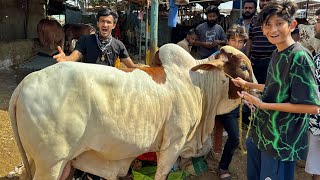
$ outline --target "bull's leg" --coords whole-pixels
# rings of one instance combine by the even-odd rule
[[[72,48],[72,38],[69,37],[68,40],[68,52],[70,52],[71,53],[73,49]]]
[[[64,167],[63,171],[60,177],[60,180],[66,180],[68,177],[71,171],[71,161],[69,161]]]
[[[158,163],[157,161],[157,169],[155,177],[155,180],[166,180],[168,174],[172,168],[179,156],[179,150],[176,149],[176,147],[172,146],[165,150],[158,153],[157,154],[158,158],[157,156]]]
[[[36,168],[35,174],[33,178],[33,180],[59,180],[61,176],[62,175],[66,165],[71,165],[67,163],[69,162],[61,161],[60,161],[55,164],[44,163],[37,161],[39,162],[35,162]],[[66,173],[70,173],[70,170],[69,172],[65,172],[64,176],[65,176]],[[65,178],[67,178],[66,177],[62,177]]]
[[[31,170],[31,176],[34,177],[35,173],[35,165],[34,161],[30,156],[29,159],[29,163]],[[24,167],[20,176],[19,175],[19,180],[29,180],[29,177],[27,175],[25,167]]]
[[[55,39],[54,37],[51,41],[50,39],[49,48],[51,50],[55,50],[56,49],[55,45],[56,47],[55,43]]]
[[[63,37],[60,42],[61,49],[64,50],[65,38]]]

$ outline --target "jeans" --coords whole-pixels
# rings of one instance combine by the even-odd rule
[[[247,174],[248,180],[294,180],[295,165],[295,161],[283,161],[275,159],[271,156],[265,152],[260,151],[254,143],[253,143],[251,138],[248,138],[246,142],[247,148]]]
[[[221,115],[216,116],[217,120],[221,121],[224,127],[228,134],[228,138],[224,146],[223,153],[221,159],[219,163],[219,169],[226,170],[228,170],[230,164],[234,153],[237,148],[239,144],[239,134],[238,123],[239,111],[239,107],[237,107],[237,108],[229,113]]]

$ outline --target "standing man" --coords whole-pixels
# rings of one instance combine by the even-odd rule
[[[221,46],[226,45],[226,37],[225,33],[223,29],[220,25],[217,24],[220,13],[218,7],[212,5],[207,7],[205,14],[206,14],[207,18],[206,22],[203,23],[197,26],[196,31],[198,32],[199,38],[193,45],[198,46],[198,53],[202,59],[209,57],[211,55],[218,50],[218,46],[221,45]]]
[[[268,66],[271,59],[271,56],[276,47],[275,45],[271,44],[263,33],[261,28],[261,24],[259,22],[258,15],[255,15],[251,20],[249,31],[249,38],[246,45],[246,55],[248,56],[252,63],[253,69],[253,71],[259,84],[264,84],[266,80]],[[296,41],[299,39],[299,34],[298,27],[296,27],[296,28],[291,34],[293,39]],[[261,10],[265,7],[264,6],[273,1],[271,0],[260,0],[259,2],[259,6]]]
[[[108,9],[101,9],[97,15],[97,26],[99,30],[94,34],[81,36],[77,43],[74,51],[67,57],[59,45],[58,48],[59,54],[52,57],[59,62],[68,61],[78,61],[83,55],[85,63],[89,63],[100,64],[110,66],[115,66],[116,59],[118,58],[128,67],[139,67],[134,64],[129,56],[127,51],[123,43],[112,36],[112,31],[116,26],[118,18],[118,14]]]
[[[123,43],[119,40],[111,36],[112,31],[116,26],[118,18],[118,14],[108,9],[102,8],[97,14],[97,26],[99,30],[94,34],[81,36],[77,43],[74,51],[67,57],[59,45],[58,48],[59,54],[52,57],[59,62],[68,61],[78,61],[83,55],[85,63],[89,63],[105,65],[110,66],[115,66],[116,60],[118,57],[127,67],[131,68],[138,67],[138,65],[134,64],[129,56],[127,51]],[[101,179],[97,176],[77,170],[76,170],[74,174],[73,178],[79,180],[91,179],[95,180],[99,180]]]
[[[255,0],[245,0],[243,6],[243,10],[242,17],[241,17],[236,21],[236,25],[237,24],[241,25],[245,27],[247,34],[249,31],[249,29],[252,17],[256,14],[257,6],[257,1]]]
[[[195,29],[190,29],[187,34],[186,36],[187,37],[177,43],[177,45],[178,45],[184,49],[188,52],[190,53],[191,51],[192,46],[197,39],[197,37],[198,37]]]
[[[249,38],[246,45],[246,54],[252,62],[253,71],[257,80],[259,84],[264,84],[266,80],[268,66],[271,59],[271,55],[276,48],[276,46],[270,43],[266,37],[263,33],[261,27],[261,23],[259,22],[258,15],[254,15],[252,19],[250,24],[249,31]],[[259,2],[259,6],[261,10],[262,10],[264,6],[270,2],[272,1],[270,0],[260,0]]]
[[[320,180],[320,114],[316,114],[318,115],[310,115],[309,128],[309,146],[306,164],[305,169],[306,172],[312,175],[312,179],[315,180]],[[316,23],[314,26],[315,34],[315,38],[320,39],[320,9],[318,9],[315,13],[316,19]],[[314,58],[314,60],[316,67],[317,68],[315,73],[318,84],[318,88],[320,84],[320,52],[317,52],[317,54]]]

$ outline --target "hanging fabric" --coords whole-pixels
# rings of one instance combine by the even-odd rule
[[[169,0],[169,4],[170,8],[169,9],[168,24],[169,27],[176,27],[178,16],[178,7],[175,3],[175,0]]]

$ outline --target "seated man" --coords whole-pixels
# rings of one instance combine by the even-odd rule
[[[191,51],[192,46],[195,41],[196,41],[198,37],[197,33],[195,29],[190,29],[187,34],[186,37],[187,38],[185,38],[176,44],[183,48],[190,53]]]

